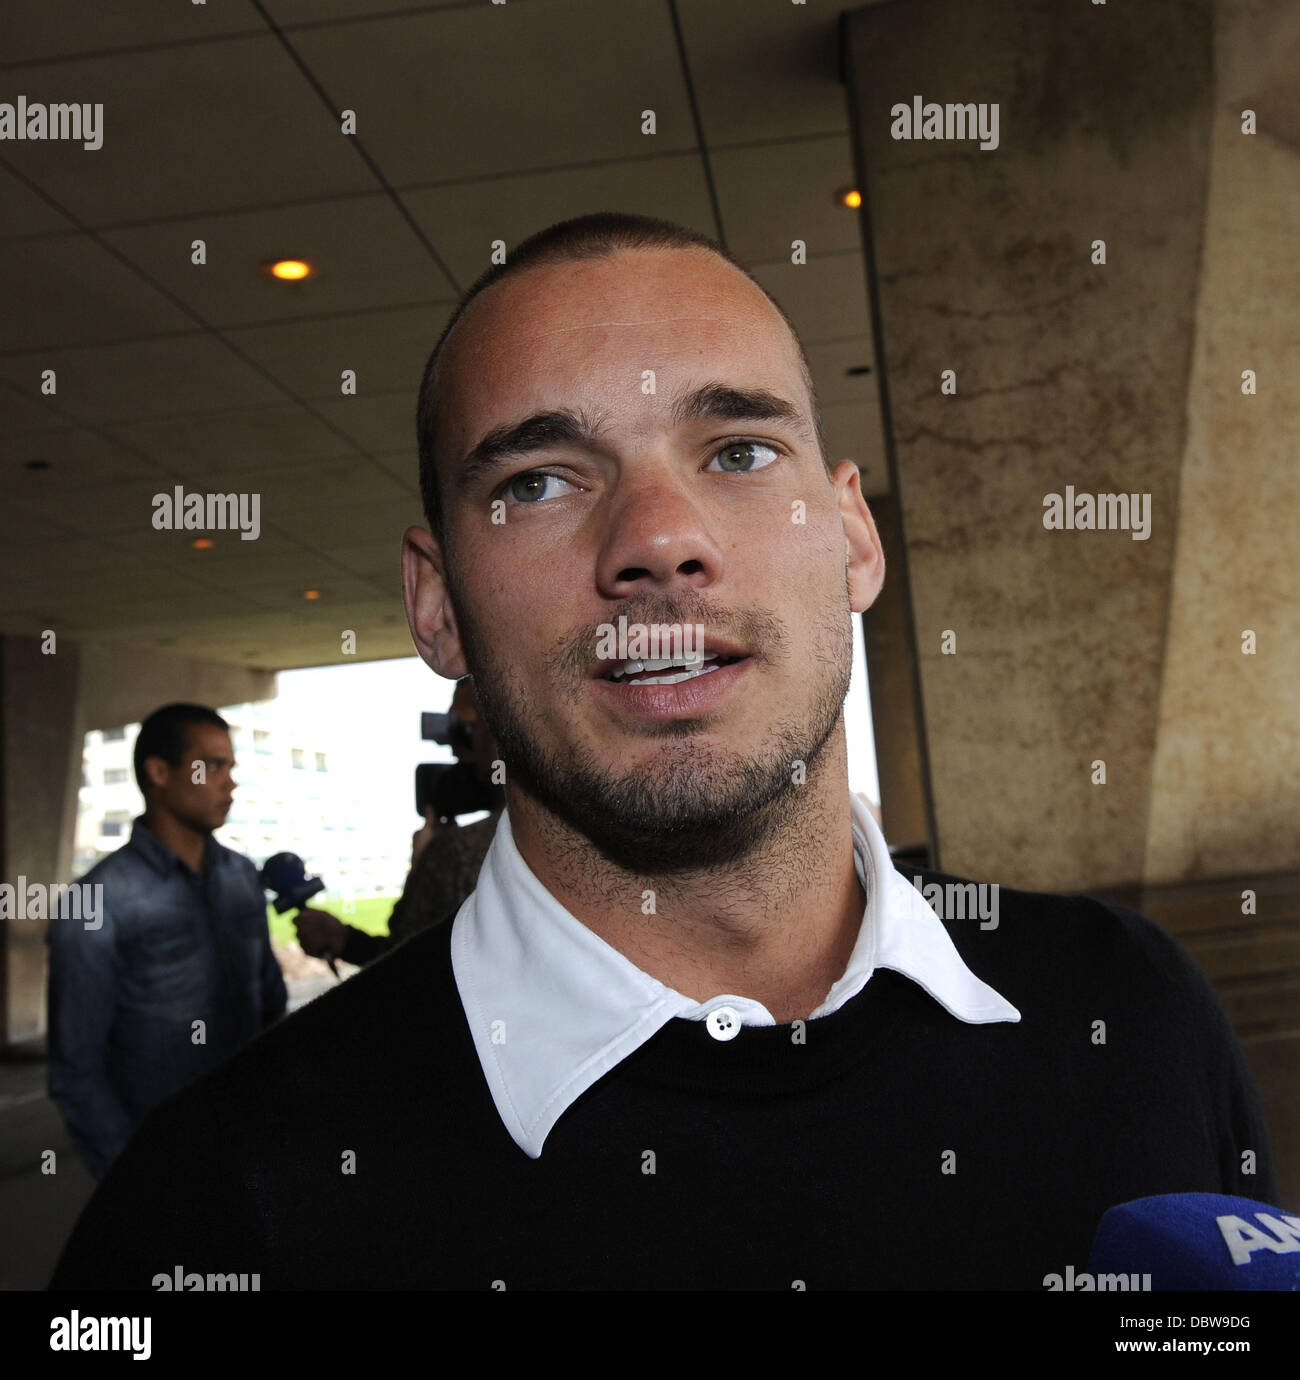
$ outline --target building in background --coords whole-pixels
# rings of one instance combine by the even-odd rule
[[[250,857],[259,867],[273,852],[290,851],[302,857],[310,874],[322,876],[327,885],[324,900],[399,894],[410,864],[410,818],[396,801],[388,809],[374,799],[376,782],[354,750],[346,724],[332,740],[322,738],[319,723],[307,735],[293,706],[276,700],[219,709],[230,725],[236,760],[234,805],[224,827],[215,835],[224,845]],[[132,759],[139,723],[85,735],[74,860],[77,876],[125,843],[144,805],[135,781]]]

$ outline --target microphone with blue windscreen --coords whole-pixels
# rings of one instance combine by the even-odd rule
[[[1150,1275],[1152,1291],[1227,1291],[1260,1290],[1300,1291],[1300,1217],[1265,1203],[1240,1197],[1205,1193],[1184,1193],[1143,1198],[1113,1207],[1104,1215],[1096,1235],[1088,1268],[1093,1276]]]
[[[303,860],[297,854],[282,852],[271,856],[264,864],[259,875],[263,888],[275,893],[273,904],[278,915],[292,909],[301,909],[310,897],[325,889],[325,884],[320,877],[308,878]],[[337,979],[338,973],[333,956],[327,956],[328,965]]]

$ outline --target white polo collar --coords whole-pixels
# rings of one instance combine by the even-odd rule
[[[777,1023],[762,1003],[728,992],[699,1004],[645,973],[566,910],[527,866],[512,836],[508,811],[503,811],[475,889],[456,914],[451,939],[453,970],[475,1047],[498,1112],[511,1137],[531,1158],[539,1158],[548,1132],[579,1096],[676,1017],[703,1021],[721,1004],[735,1009],[743,1025],[770,1026]],[[957,1019],[970,1024],[1020,1021],[1020,1012],[966,967],[941,921],[918,891],[894,869],[883,834],[861,800],[850,794],[855,867],[868,900],[862,925],[845,972],[810,1018],[832,1014],[861,991],[877,968],[893,969],[913,980]]]

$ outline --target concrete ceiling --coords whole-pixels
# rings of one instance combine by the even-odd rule
[[[357,630],[359,660],[411,654],[397,586],[400,531],[421,517],[416,476],[413,394],[426,356],[460,293],[487,265],[492,239],[512,244],[557,219],[606,208],[660,215],[721,238],[787,308],[805,340],[823,405],[832,458],[858,461],[868,493],[886,488],[858,218],[833,204],[834,190],[854,182],[844,90],[838,79],[838,4],[697,0],[526,0],[381,6],[373,0],[230,0],[211,4],[14,0],[0,19],[0,100],[103,102],[104,146],[8,141],[0,144],[0,387],[0,630],[121,641],[220,662],[275,669],[340,661],[340,630]],[[187,491],[260,492],[262,535],[255,543],[216,533],[211,550],[193,550],[194,533],[154,531],[152,496],[181,484]],[[272,282],[259,266],[284,255],[313,260],[320,273],[301,285]],[[359,396],[340,396],[341,369],[357,370]],[[357,110],[357,136],[340,135],[337,111]],[[809,265],[790,265],[790,240],[807,241]],[[57,396],[40,395],[41,372],[57,369]],[[657,134],[640,133],[642,109],[656,110]],[[190,263],[192,240],[207,242],[207,265]]]

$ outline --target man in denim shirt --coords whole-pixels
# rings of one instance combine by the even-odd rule
[[[88,871],[80,884],[103,886],[97,928],[75,918],[50,919],[49,1091],[64,1115],[71,1137],[94,1175],[99,1179],[152,1107],[220,1062],[284,1014],[288,995],[269,941],[264,894],[253,862],[217,843],[211,834],[225,822],[233,800],[233,751],[227,723],[209,707],[175,703],[153,712],[142,725],[134,750],[135,775],[147,805],[127,844]]]

